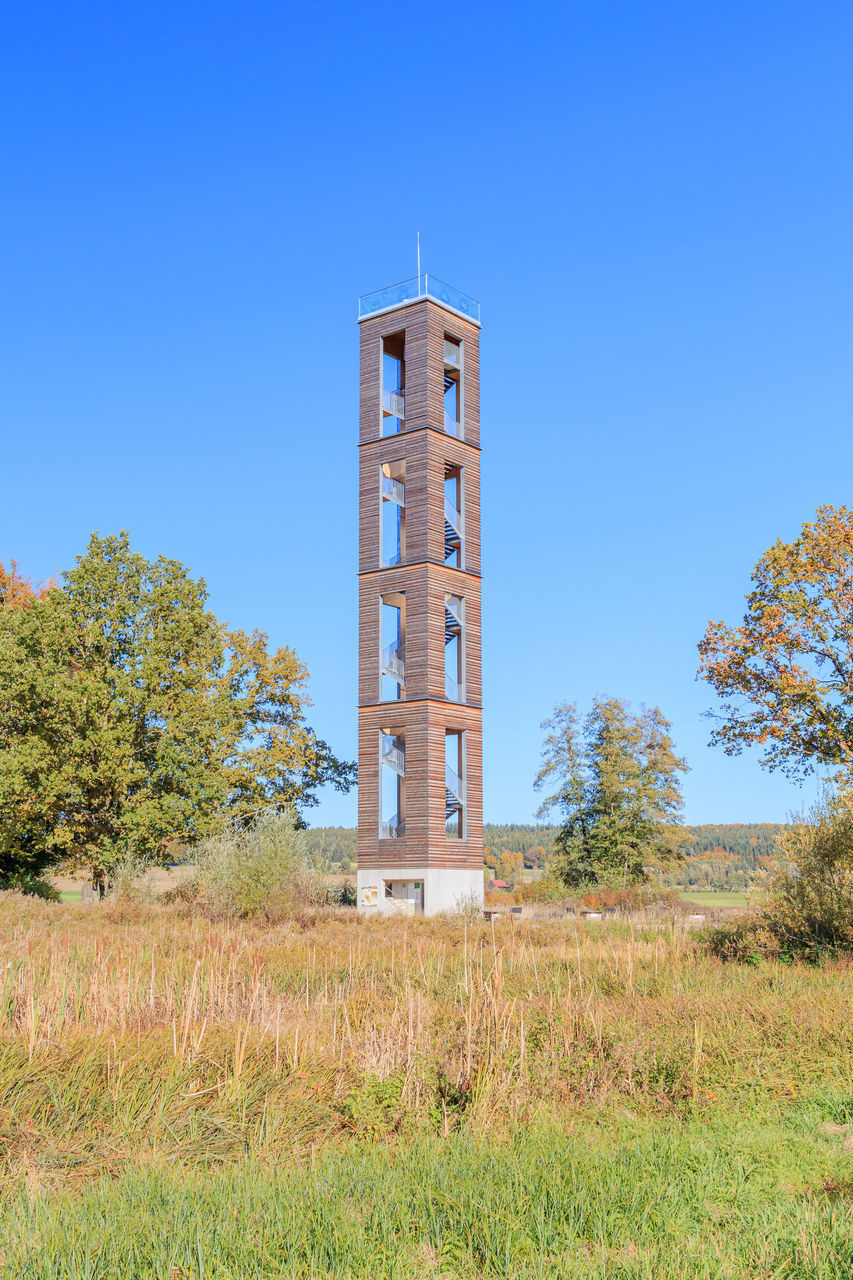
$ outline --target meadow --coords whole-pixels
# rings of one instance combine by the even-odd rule
[[[708,890],[708,891],[685,889],[678,892],[678,895],[684,902],[707,908],[745,907],[748,901],[747,893]]]
[[[50,1280],[317,1277],[743,1277],[848,1277],[853,1271],[853,968],[843,963],[730,965],[705,954],[700,937],[672,923],[545,921],[366,921],[347,911],[309,912],[287,924],[213,923],[178,906],[49,904],[5,893],[0,904],[0,1277]]]

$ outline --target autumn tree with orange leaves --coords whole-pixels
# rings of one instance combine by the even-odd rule
[[[853,781],[853,513],[847,507],[819,507],[814,522],[805,524],[798,538],[790,544],[778,540],[759,560],[752,574],[753,589],[746,598],[747,608],[742,626],[729,627],[725,622],[710,622],[699,648],[701,659],[699,675],[714,688],[722,701],[710,743],[735,756],[751,745],[762,749],[760,764],[793,777],[802,776],[822,766],[835,770],[848,785]]]
[[[31,578],[26,578],[20,573],[18,564],[13,558],[8,569],[0,560],[0,609],[15,610],[25,608],[34,602],[45,598],[49,590],[56,585],[52,578],[45,583],[33,584]]]

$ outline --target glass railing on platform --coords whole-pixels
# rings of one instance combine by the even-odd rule
[[[405,752],[396,746],[383,746],[382,755],[382,761],[401,777],[405,777]]]
[[[388,414],[403,419],[405,418],[405,392],[403,389],[395,391],[383,389],[383,409]]]
[[[405,506],[405,486],[403,482],[383,474],[382,479],[382,490],[385,495],[401,506]]]
[[[480,305],[478,301],[431,275],[425,273],[416,277],[359,297],[358,314],[360,319],[427,297],[431,298],[480,325]]]

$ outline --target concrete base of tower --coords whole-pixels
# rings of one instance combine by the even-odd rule
[[[482,909],[484,886],[482,870],[474,869],[467,870],[436,868],[403,868],[390,866],[386,868],[365,870],[359,869],[357,873],[357,903],[359,911],[369,915],[434,915]]]

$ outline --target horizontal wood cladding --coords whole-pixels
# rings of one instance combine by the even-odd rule
[[[482,846],[477,855],[458,855],[433,852],[427,860],[421,861],[404,849],[391,851],[386,849],[387,845],[402,843],[398,841],[385,841],[379,851],[363,849],[359,841],[357,857],[359,870],[387,870],[390,876],[402,871],[413,871],[425,868],[439,868],[453,870],[483,870],[484,863]]]
[[[462,396],[464,421],[464,439],[477,446],[480,439],[479,412],[479,329],[468,321],[449,312],[432,300],[425,300],[360,323],[360,441],[371,441],[381,436],[381,338],[392,333],[405,332],[406,431],[428,425],[444,430],[444,334],[462,342],[463,358]]]
[[[445,464],[461,467],[463,476],[462,515],[464,538],[463,568],[478,573],[481,569],[480,524],[480,456],[478,451],[455,439],[433,431],[418,431],[385,438],[365,445],[360,451],[359,570],[364,573],[381,567],[381,527],[382,511],[381,464],[405,461],[405,515],[406,537],[405,561],[429,560],[441,564],[444,559],[444,492]]]
[[[383,593],[399,591],[405,594],[406,700],[430,698],[445,700],[445,655],[444,606],[446,594],[461,595],[465,602],[464,652],[465,686],[464,702],[479,706],[482,698],[481,625],[480,579],[467,577],[460,580],[460,575],[433,565],[419,565],[409,569],[397,568],[361,580],[359,594],[360,649],[359,654],[359,702],[363,704],[379,701],[380,600]]]
[[[423,563],[391,568],[361,578],[359,584],[359,704],[380,701],[381,598],[383,594],[405,592],[406,695],[408,700],[429,697],[445,699],[445,594],[453,594],[464,598],[464,640],[465,702],[479,705],[482,699],[481,662],[481,594],[479,578],[435,565]]]
[[[483,868],[482,803],[482,733],[480,708],[431,701],[408,705],[404,702],[359,708],[358,862],[360,867],[426,867]],[[406,835],[399,839],[379,839],[380,731],[403,733],[406,747]],[[466,837],[462,839],[448,837],[445,826],[445,733],[449,728],[465,731],[466,804]]]
[[[481,589],[480,509],[479,328],[428,299],[360,323],[359,726],[358,861],[361,868],[482,868]],[[380,839],[380,733],[403,733],[406,748],[405,835],[397,839]],[[406,700],[381,702],[381,596],[405,592]],[[405,335],[405,431],[382,437],[381,339],[403,331]],[[382,567],[382,463],[405,463],[405,550],[400,565]],[[445,822],[445,731],[463,730],[465,757],[465,839],[448,837]],[[445,594],[461,596],[465,599],[464,702],[445,700]],[[462,467],[463,562],[458,569],[445,564],[445,467]],[[444,431],[444,336],[462,342],[462,439]]]

